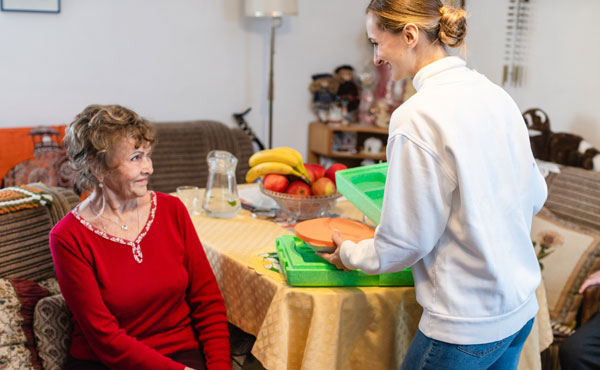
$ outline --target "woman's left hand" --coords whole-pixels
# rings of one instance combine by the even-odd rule
[[[317,255],[330,263],[334,265],[339,269],[346,271],[350,270],[344,266],[340,257],[340,251],[341,245],[345,239],[342,239],[340,235],[336,233],[331,236],[337,248],[331,253],[320,252],[316,252]]]

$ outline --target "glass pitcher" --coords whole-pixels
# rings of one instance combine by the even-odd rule
[[[230,218],[237,214],[241,206],[236,183],[235,171],[238,160],[235,156],[226,151],[218,150],[214,150],[208,153],[207,158],[209,173],[205,192],[202,204],[202,208],[209,217]]]

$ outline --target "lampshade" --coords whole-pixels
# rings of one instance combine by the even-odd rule
[[[249,17],[277,17],[293,15],[297,15],[297,0],[245,0],[245,10],[244,14]]]

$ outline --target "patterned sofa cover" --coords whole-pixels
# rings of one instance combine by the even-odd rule
[[[57,323],[40,302],[45,301],[49,304],[62,299],[55,277],[53,263],[48,244],[48,235],[52,227],[79,202],[79,198],[72,190],[59,187],[48,187],[40,182],[19,188],[23,193],[10,188],[0,189],[0,369],[60,369],[59,360],[66,353],[60,348],[69,348],[70,318],[67,311],[61,309]],[[49,200],[45,206],[35,201],[36,197]],[[13,194],[26,194],[17,196]],[[5,206],[12,203],[10,207]]]

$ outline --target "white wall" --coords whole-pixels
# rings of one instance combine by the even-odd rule
[[[215,119],[234,126],[231,114],[252,107],[248,120],[266,144],[268,115],[267,92],[269,45],[269,21],[242,17],[242,0],[104,0],[61,0],[61,14],[41,14],[0,12],[0,127],[11,127],[68,123],[87,105],[93,103],[117,103],[130,107],[151,120]],[[299,0],[299,17],[285,18],[282,28],[277,29],[275,67],[274,144],[292,146],[304,152],[306,148],[308,124],[313,118],[309,108],[310,95],[308,89],[311,73],[331,71],[342,63],[357,64],[368,51],[363,36],[363,20],[366,1],[330,0],[325,1]]]
[[[600,1],[592,0],[563,1],[559,0],[531,0],[530,33],[528,34],[525,63],[527,70],[523,86],[516,88],[507,86],[506,90],[513,96],[522,111],[535,107],[543,109],[549,115],[552,132],[568,132],[580,135],[595,146],[600,149],[600,112],[598,108],[600,100],[600,51],[597,26],[598,22],[597,16],[600,12]],[[468,21],[469,26],[467,39],[469,64],[492,79],[495,83],[501,83],[504,54],[504,43],[508,0],[467,0],[467,7],[471,17]]]
[[[245,81],[244,61],[248,56],[244,48],[246,33],[239,25],[239,0],[216,1],[212,0],[198,1],[190,0],[164,1],[132,0],[128,1],[62,0],[61,14],[41,14],[0,12],[0,123],[2,127],[64,123],[68,122],[87,105],[93,103],[117,103],[131,107],[150,119],[167,120],[206,118],[226,120],[233,110],[246,105],[244,92],[239,88]]]
[[[154,120],[214,119],[234,126],[231,114],[249,107],[254,108],[247,119],[260,136],[267,142],[268,20],[243,18],[241,9],[242,0],[104,0],[62,0],[61,14],[36,14],[0,12],[0,127],[10,127],[67,123],[89,103],[117,103],[131,107],[147,118]],[[509,90],[521,108],[540,107],[549,113],[553,131],[567,131],[582,135],[600,148],[600,113],[594,110],[599,97],[600,75],[595,69],[600,63],[600,48],[596,47],[594,15],[600,14],[600,1],[583,0],[573,3],[556,0],[533,0],[534,8],[529,79],[524,87]],[[365,40],[364,13],[368,0],[299,0],[299,16],[284,18],[283,26],[277,30],[275,64],[274,145],[292,146],[306,153],[308,124],[314,118],[309,109],[310,97],[308,90],[311,75],[318,72],[331,72],[337,65],[349,63],[359,69],[369,60],[371,51]],[[503,59],[504,22],[508,0],[466,0],[471,16],[469,21],[468,52],[469,63],[499,84]]]

